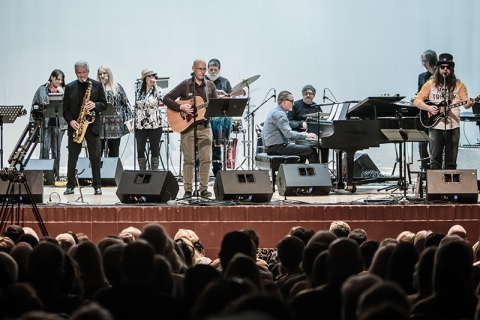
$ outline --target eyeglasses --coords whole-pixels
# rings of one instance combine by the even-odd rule
[[[292,103],[293,105],[294,101],[293,100],[285,99],[285,101],[288,101]]]
[[[451,68],[451,66],[449,65],[441,65],[440,68],[441,70],[446,69],[450,70]]]

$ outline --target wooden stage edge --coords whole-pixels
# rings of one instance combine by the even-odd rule
[[[437,233],[446,234],[452,225],[461,224],[467,231],[467,237],[472,243],[476,242],[480,233],[478,219],[480,208],[478,204],[411,204],[401,205],[397,204],[379,205],[324,204],[288,203],[278,200],[272,203],[243,205],[214,205],[210,206],[198,205],[131,205],[125,204],[71,205],[67,204],[51,205],[42,204],[38,206],[39,213],[50,236],[55,236],[67,230],[77,233],[85,233],[95,244],[107,235],[117,234],[125,228],[132,226],[142,229],[148,223],[160,223],[172,238],[180,228],[191,229],[196,232],[210,257],[216,257],[223,237],[226,233],[243,228],[250,228],[256,230],[260,237],[260,247],[265,248],[275,247],[278,241],[288,234],[289,230],[295,226],[309,227],[316,231],[327,230],[333,220],[342,220],[348,223],[352,229],[360,228],[366,231],[369,239],[382,240],[386,238],[396,238],[399,233],[405,230],[416,232],[423,230],[431,230]],[[22,225],[32,227],[41,238],[41,233],[31,205],[22,205],[19,212],[16,206],[10,213],[16,216],[20,213],[20,221]],[[6,225],[11,221],[8,217]]]

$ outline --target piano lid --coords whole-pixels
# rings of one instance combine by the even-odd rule
[[[359,103],[349,108],[347,115],[348,118],[357,117],[367,118],[390,117],[395,117],[398,110],[404,116],[416,116],[419,110],[410,102],[400,102],[405,96],[379,96],[377,97],[369,97],[363,100]]]

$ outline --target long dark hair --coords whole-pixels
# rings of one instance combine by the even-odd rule
[[[55,79],[56,78],[60,75],[62,75],[63,80],[62,81],[62,87],[65,87],[65,76],[63,72],[59,69],[54,69],[51,74],[48,80],[48,82],[50,82],[52,75]]]
[[[451,70],[450,74],[446,79],[446,83],[449,91],[451,95],[456,87],[458,79],[456,78],[455,73],[454,65],[450,64],[450,70]],[[438,67],[437,67],[433,76],[433,82],[434,86],[438,88],[442,88],[444,84],[444,78],[442,72],[442,70]]]
[[[140,90],[140,94],[139,94],[140,96],[145,95],[147,94],[146,89],[147,85],[146,80],[146,76],[142,83],[141,89]],[[154,88],[153,90],[153,94],[155,94],[156,90],[156,85],[154,85],[153,88]]]

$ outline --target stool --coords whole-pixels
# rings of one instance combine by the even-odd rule
[[[275,193],[276,173],[279,169],[279,168],[282,163],[288,164],[286,163],[296,163],[300,161],[300,157],[293,155],[269,155],[266,153],[259,153],[255,155],[255,160],[256,166],[260,169],[266,169],[266,170],[270,169],[272,177],[272,188]]]

